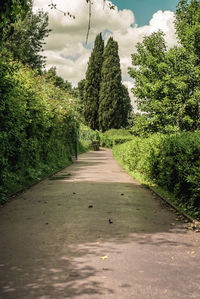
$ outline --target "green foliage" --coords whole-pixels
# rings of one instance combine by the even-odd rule
[[[19,16],[24,17],[28,11],[29,7],[29,1],[27,0],[0,0],[0,45],[1,47],[5,38],[6,38],[5,29],[16,21]]]
[[[130,132],[124,129],[111,129],[103,133],[100,133],[100,144],[102,147],[106,147],[111,148],[115,145],[124,143],[128,141],[132,140],[132,136],[131,136]]]
[[[165,134],[169,134],[174,133],[179,131],[178,127],[170,124],[166,124],[165,126],[158,125],[157,122],[156,124],[153,118],[148,115],[150,114],[138,114],[134,116],[133,121],[133,125],[129,130],[133,135],[143,137],[147,137],[156,132],[161,132]]]
[[[32,10],[32,1],[29,1],[29,8],[27,13],[25,17],[22,15],[18,17],[16,21],[8,26],[5,30],[6,39],[4,41],[4,46],[12,55],[15,60],[20,60],[24,64],[41,71],[45,64],[45,58],[41,54],[42,48],[43,50],[44,40],[48,35],[51,30],[47,28],[48,26],[48,14],[40,10],[35,13]]]
[[[190,0],[192,1],[185,0],[181,0],[178,5],[177,8],[175,16],[175,23],[177,34],[179,38],[181,44],[187,49],[188,53],[194,53],[198,58],[198,64],[200,61],[200,21],[199,23],[200,17],[200,2],[197,0]]]
[[[43,72],[45,76],[47,81],[50,82],[61,89],[68,92],[68,93],[72,93],[72,87],[71,83],[66,80],[65,80],[60,76],[57,75],[56,71],[56,67],[51,67],[47,72],[46,70]]]
[[[188,54],[187,50],[180,46],[167,51],[163,34],[161,31],[144,38],[143,42],[137,44],[137,53],[132,55],[132,62],[135,67],[129,69],[129,73],[135,80],[135,86],[132,91],[137,98],[138,108],[142,111],[146,113],[144,127],[140,129],[142,130],[146,127],[151,132],[161,132],[166,133],[181,130],[193,131],[199,128],[200,107],[199,92],[198,87],[200,83],[200,70],[196,63],[195,56]]]
[[[85,83],[85,79],[82,79],[82,80],[78,82],[78,86],[77,91],[78,95],[77,96],[79,102],[78,111],[81,119],[83,123],[85,122],[84,113],[84,97]]]
[[[90,57],[88,67],[86,74],[86,78],[84,84],[84,114],[85,122],[90,128],[95,130],[99,128],[99,122],[98,124],[99,114],[99,97],[101,77],[101,72],[103,60],[104,42],[100,33],[96,38],[95,41],[94,48]]]
[[[113,153],[117,160],[130,171],[141,173],[145,179],[167,189],[175,195],[176,199],[176,203],[195,216],[200,216],[200,190],[199,186],[200,170],[200,131],[193,133],[187,132],[169,135],[155,134],[147,138],[136,137],[131,141],[115,147],[114,146]]]
[[[1,192],[5,194],[14,191],[20,187],[40,178],[49,173],[51,173],[61,167],[70,163],[75,149],[76,130],[78,130],[78,123],[75,116],[73,102],[71,106],[69,99],[70,96],[59,88],[48,82],[47,84],[45,76],[39,76],[27,67],[8,59],[5,55],[1,54],[0,61],[0,95],[1,99],[0,108],[0,150],[1,154],[0,159],[0,178]]]
[[[117,129],[123,126],[123,120],[122,116],[123,108],[123,97],[121,83],[121,76],[120,61],[118,53],[118,45],[116,41],[114,41],[112,37],[110,37],[104,51],[103,59],[102,74],[102,78],[100,88],[100,93],[99,116],[99,129],[103,132],[113,128]]]
[[[79,137],[80,143],[83,149],[83,151],[90,149],[92,142],[98,140],[99,138],[99,132],[97,131],[95,131],[86,126],[82,124],[80,126],[79,133]]]
[[[121,84],[122,94],[122,112],[121,110],[122,116],[122,125],[123,127],[127,127],[128,125],[128,119],[132,110],[131,100],[129,94],[128,89],[125,85]]]

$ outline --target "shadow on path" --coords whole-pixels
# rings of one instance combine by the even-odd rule
[[[6,205],[0,212],[0,234],[1,238],[0,257],[0,298],[38,298],[42,299],[67,298],[198,298],[199,290],[199,235],[187,231],[182,223],[173,212],[165,207],[160,199],[131,179],[113,160],[110,149],[98,152],[91,152],[81,155],[79,161],[50,178],[31,188]]]

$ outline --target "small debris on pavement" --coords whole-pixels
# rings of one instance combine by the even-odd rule
[[[195,231],[196,232],[200,232],[200,226],[199,222],[194,221],[193,223],[189,223],[189,224],[185,226],[186,229]]]
[[[121,192],[121,196],[124,196],[123,192],[122,194]]]
[[[96,242],[97,245],[100,245],[104,243],[101,241]]]
[[[114,222],[110,219],[109,218],[109,223],[112,224]]]
[[[74,195],[77,193],[73,192]]]
[[[88,208],[93,208],[93,205],[89,205]]]
[[[106,255],[99,258],[102,260],[107,259],[108,259],[108,256]]]

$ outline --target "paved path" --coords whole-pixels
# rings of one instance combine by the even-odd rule
[[[112,157],[111,151],[103,149],[99,152],[90,152],[79,156],[79,160],[50,179],[46,179],[17,197],[0,210],[0,298],[21,299],[30,299],[34,298],[45,299],[82,298],[96,299],[101,298],[125,299],[130,298],[140,299],[157,298],[181,299],[200,298],[200,234],[185,229],[184,224],[168,209],[163,205],[162,201],[129,177],[117,164]]]

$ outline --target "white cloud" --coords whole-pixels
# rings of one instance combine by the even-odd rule
[[[47,39],[44,54],[47,58],[47,67],[56,66],[59,75],[76,85],[80,80],[84,78],[93,43],[96,36],[99,32],[106,32],[104,37],[106,41],[111,34],[119,44],[119,50],[122,72],[122,77],[128,87],[133,83],[127,72],[128,66],[131,66],[131,54],[135,52],[137,42],[141,42],[144,37],[160,29],[164,31],[166,40],[169,47],[173,46],[177,43],[174,26],[174,14],[170,11],[158,11],[153,15],[149,25],[138,27],[135,23],[134,13],[130,10],[125,9],[123,10],[111,10],[107,7],[103,8],[103,1],[93,0],[92,13],[91,28],[89,37],[88,46],[85,45],[85,41],[88,24],[88,5],[85,0],[54,0],[60,10],[72,13],[76,17],[75,20],[66,16],[62,13],[51,9],[48,6],[51,0],[34,0],[34,9],[42,9],[49,12],[49,27],[53,30]]]

